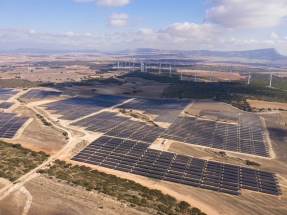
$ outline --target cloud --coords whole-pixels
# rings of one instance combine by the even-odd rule
[[[280,37],[274,32],[273,32],[268,36],[273,39],[278,39]]]
[[[109,17],[109,21],[107,22],[107,26],[111,26],[115,27],[119,26],[123,26],[127,25],[127,20],[129,17],[129,15],[125,13],[117,14],[119,13],[114,13]]]
[[[170,35],[184,37],[193,37],[200,38],[211,37],[211,36],[220,32],[222,32],[223,29],[216,26],[212,24],[207,23],[203,24],[198,24],[186,22],[182,23],[175,23],[161,29],[160,32],[164,33],[168,33]]]
[[[130,3],[130,0],[97,0],[97,5],[104,6],[120,6],[125,5]]]
[[[251,28],[255,28],[270,27],[277,26],[287,14],[287,0],[251,0],[211,0],[210,3],[214,5],[214,6],[206,11],[205,21],[206,19],[214,23],[222,25],[226,27],[233,28],[240,28],[244,27]]]
[[[78,35],[76,34],[72,31],[68,31],[70,32],[60,33],[60,35],[65,36],[72,37]]]

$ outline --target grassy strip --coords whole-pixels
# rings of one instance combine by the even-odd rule
[[[48,87],[53,86],[53,83],[34,82],[32,82],[27,80],[19,79],[0,79],[0,88],[24,88],[41,87]]]
[[[43,152],[35,152],[28,149],[23,148],[20,144],[11,144],[1,141],[0,142],[0,158],[1,156],[0,163],[0,177],[8,179],[11,181],[15,181],[23,175],[27,173],[38,166],[50,156]]]
[[[95,190],[116,198],[122,202],[130,203],[130,206],[135,207],[145,207],[153,209],[159,214],[180,215],[186,214],[193,215],[206,215],[197,208],[192,207],[185,201],[178,202],[174,197],[163,193],[159,190],[151,189],[133,181],[125,179],[106,173],[97,171],[85,166],[73,165],[57,159],[52,166],[47,169],[42,169],[38,172],[49,176],[66,181],[73,186],[80,186],[85,187],[88,191]]]
[[[123,83],[123,82],[119,80],[112,77],[110,77],[105,79],[101,78],[94,78],[86,80],[88,82],[92,82],[94,81],[105,84],[113,84],[122,85]]]

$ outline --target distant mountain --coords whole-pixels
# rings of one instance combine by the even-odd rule
[[[121,51],[123,52],[119,52],[116,54],[127,55],[138,55],[138,56],[142,55],[146,56],[149,55],[153,56],[154,55],[174,55],[206,57],[218,57],[231,58],[238,57],[250,59],[267,60],[271,61],[282,60],[287,60],[287,56],[284,56],[280,54],[277,50],[273,48],[263,49],[252,50],[242,51],[220,51],[198,50],[193,50],[189,51],[181,50],[168,50],[158,49],[142,48],[138,48],[140,49],[129,50]]]

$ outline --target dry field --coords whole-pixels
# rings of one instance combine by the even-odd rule
[[[273,108],[280,109],[278,108],[286,109],[287,111],[287,103],[271,102],[261,101],[257,100],[253,100],[247,99],[247,101],[250,105],[252,107],[256,107],[258,109],[263,108],[267,109],[268,108],[275,109]]]
[[[7,139],[6,141],[10,143],[20,143],[23,147],[28,148],[35,151],[43,151],[49,154],[53,154],[55,153],[63,147],[66,143],[65,137],[64,137],[62,133],[51,127],[47,126],[45,126],[42,122],[32,111],[27,108],[23,106],[19,106],[14,112],[34,119],[27,127],[19,138],[13,139]]]
[[[28,205],[30,205],[28,215],[88,215],[119,215],[123,214],[130,215],[136,214],[143,215],[152,214],[152,211],[141,211],[130,207],[124,204],[119,202],[111,197],[103,194],[99,194],[95,191],[93,192],[89,192],[79,187],[73,187],[65,183],[43,177],[38,177],[27,183],[25,187],[32,197],[32,201]],[[13,215],[24,214],[22,212],[27,202],[27,197],[20,191],[16,191],[8,196],[0,202],[0,214]]]
[[[99,94],[113,95],[118,96],[136,97],[149,98],[160,98],[160,95],[167,86],[168,88],[168,84],[164,84],[153,81],[150,81],[139,78],[127,78],[125,79],[129,82],[121,85],[116,85],[112,84],[108,85],[99,84],[92,86],[80,86],[66,87],[64,91],[71,95],[92,96]],[[134,90],[138,91],[135,94]],[[124,93],[130,93],[128,94],[122,94]],[[92,91],[93,89],[97,91]]]
[[[95,75],[95,71],[91,70],[90,70],[88,66],[66,66],[62,68],[54,68],[42,67],[42,69],[34,69],[32,73],[27,67],[23,67],[15,69],[12,70],[1,74],[2,79],[11,79],[17,77],[21,77],[21,79],[24,79],[35,82],[37,81],[59,83],[73,80],[78,81],[90,75]]]
[[[208,110],[221,111],[238,112],[242,112],[242,111],[228,104],[219,102],[209,99],[203,99],[199,100],[197,99],[192,100],[194,101],[193,104],[186,108],[185,111],[193,115],[197,115],[199,114],[201,110]]]
[[[210,75],[210,71],[200,70],[183,69],[182,71],[184,75],[194,75],[195,72],[197,76],[202,77],[209,79]],[[229,79],[229,72],[224,72],[212,71],[212,76],[214,79],[227,80]],[[236,80],[245,79],[246,77],[247,76],[242,76],[238,73],[236,72],[232,72],[231,78],[232,80]]]

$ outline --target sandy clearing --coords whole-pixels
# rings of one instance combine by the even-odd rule
[[[264,101],[254,100],[247,99],[247,101],[250,105],[251,107],[255,107],[259,109],[262,108],[268,108],[275,109],[273,108],[280,109],[278,108],[286,109],[287,111],[287,103],[271,102]]]

